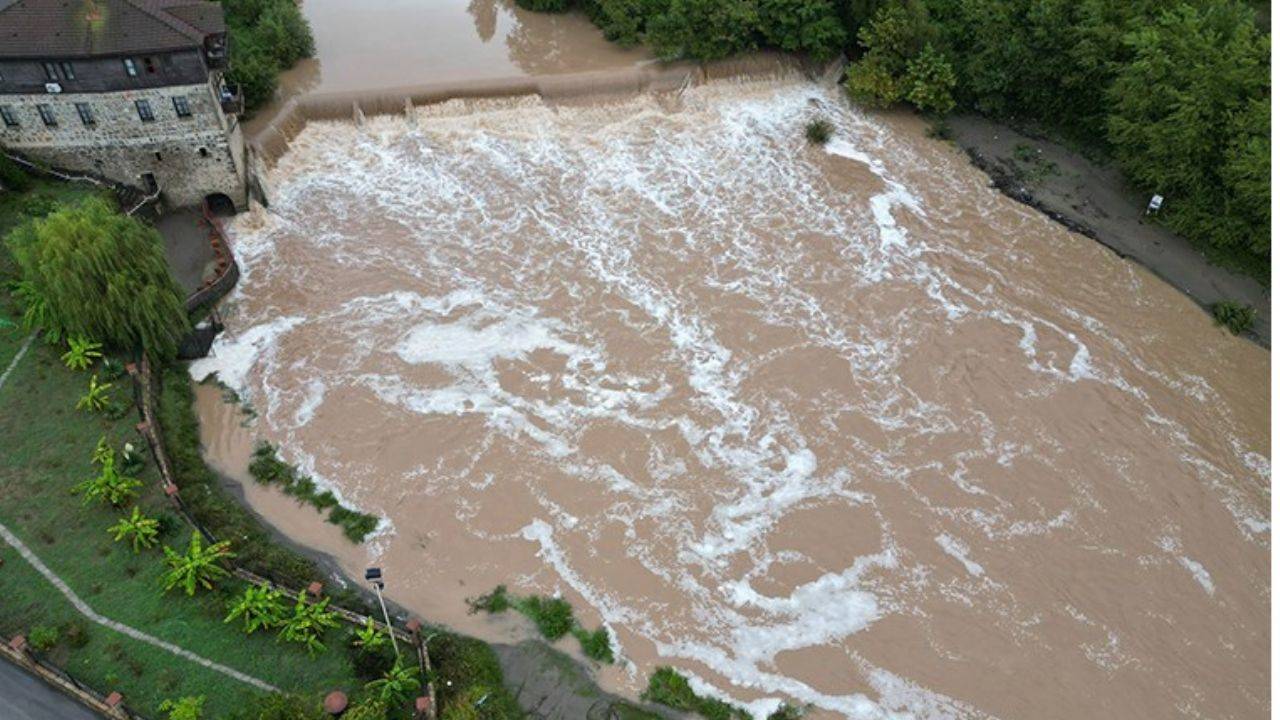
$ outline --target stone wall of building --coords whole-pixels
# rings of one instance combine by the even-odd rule
[[[93,173],[149,191],[148,174],[153,177],[166,204],[176,207],[197,205],[210,193],[224,193],[240,209],[247,205],[244,146],[237,119],[223,112],[215,90],[221,79],[215,74],[208,83],[102,93],[0,94],[0,106],[19,122],[16,128],[0,122],[0,144],[27,157],[60,168]],[[154,119],[146,122],[139,115],[137,100],[147,101]],[[38,106],[46,105],[57,122],[52,127],[44,124]],[[179,117],[173,98],[184,98],[191,116]],[[84,104],[92,115],[92,124],[83,122],[76,104]]]

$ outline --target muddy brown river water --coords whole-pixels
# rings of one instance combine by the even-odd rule
[[[359,549],[293,502],[251,486],[248,501],[292,537],[335,555],[353,574],[375,558],[388,572],[391,597],[426,617],[498,640],[529,629],[467,615],[464,599],[503,583],[520,592],[562,593],[589,627],[605,623],[622,662],[599,673],[606,686],[635,694],[657,664],[676,665],[700,688],[767,713],[780,701],[813,705],[813,717],[1258,718],[1269,713],[1269,352],[1222,332],[1186,298],[1145,271],[996,193],[956,148],[928,138],[919,119],[853,108],[834,87],[797,76],[706,83],[681,92],[565,106],[532,97],[448,102],[364,123],[310,122],[271,171],[273,207],[237,217],[229,228],[245,274],[227,305],[229,330],[192,375],[216,373],[256,408],[250,424],[210,386],[200,389],[200,410],[211,460],[241,475],[254,437],[266,438],[351,503],[385,518],[380,535]],[[821,115],[837,127],[825,149],[805,144],[803,124]],[[497,6],[497,28],[516,18]]]

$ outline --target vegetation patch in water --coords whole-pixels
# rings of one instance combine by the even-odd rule
[[[809,143],[819,145],[825,145],[831,138],[834,132],[834,127],[831,122],[824,119],[814,119],[807,124],[805,130],[805,136]]]
[[[610,664],[615,660],[607,629],[601,627],[591,632],[580,625],[574,617],[571,604],[562,598],[535,596],[516,596],[508,593],[506,586],[500,584],[490,593],[470,599],[468,603],[472,612],[500,613],[513,609],[532,620],[542,636],[549,641],[553,642],[571,634],[578,640],[584,655],[599,662]]]
[[[345,536],[355,543],[360,543],[377,528],[378,520],[376,516],[347,508],[341,505],[330,490],[319,491],[313,478],[300,472],[297,468],[279,459],[275,446],[263,441],[256,447],[248,471],[259,483],[279,486],[285,493],[313,506],[319,513],[328,510],[328,521],[342,528]]]
[[[1250,329],[1255,321],[1257,313],[1256,308],[1233,301],[1222,301],[1214,304],[1213,313],[1216,323],[1227,328],[1231,333],[1237,335]]]

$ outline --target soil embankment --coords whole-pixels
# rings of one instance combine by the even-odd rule
[[[1270,290],[1252,278],[1215,265],[1184,238],[1155,223],[1144,221],[1144,210],[1148,200],[1129,185],[1117,169],[1099,165],[1068,148],[978,116],[965,115],[947,120],[954,142],[968,153],[974,163],[992,177],[993,185],[1012,198],[1036,208],[1068,228],[1092,238],[1126,258],[1139,263],[1207,309],[1226,299],[1254,306],[1259,312],[1250,338],[1265,347],[1270,348]]]

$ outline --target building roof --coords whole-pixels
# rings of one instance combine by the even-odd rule
[[[57,58],[167,51],[201,47],[206,35],[226,32],[221,4],[204,0],[0,0],[0,57]]]

